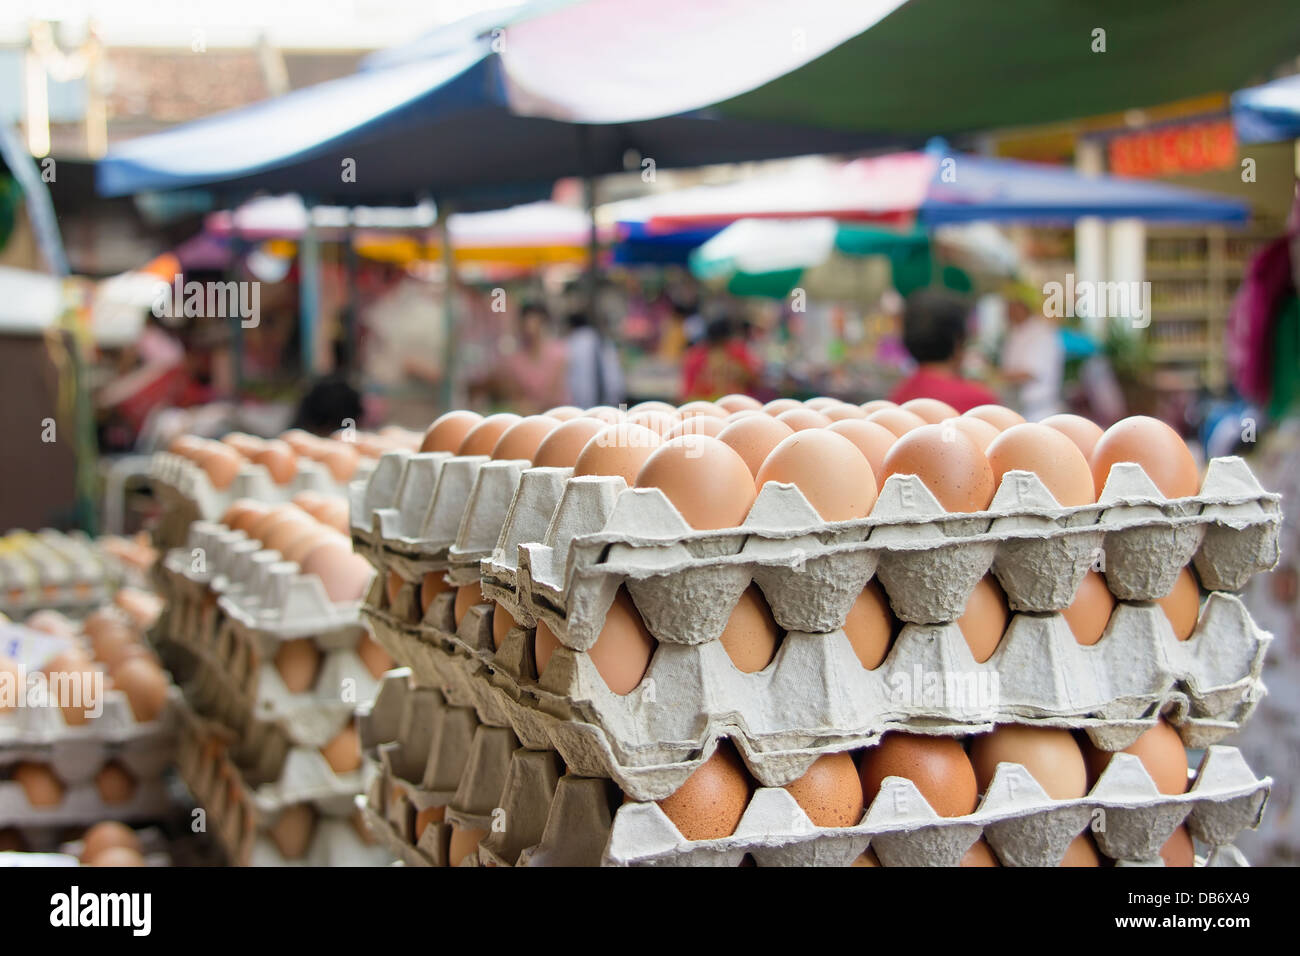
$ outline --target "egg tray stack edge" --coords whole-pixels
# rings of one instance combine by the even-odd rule
[[[73,616],[84,614],[109,600],[121,574],[82,532],[62,532],[46,529],[32,534],[34,550],[0,553],[0,612],[15,619],[41,609],[57,610]]]
[[[785,789],[758,788],[733,835],[720,840],[687,841],[654,802],[619,804],[609,780],[575,775],[554,751],[521,748],[508,729],[479,724],[467,708],[452,706],[438,690],[412,685],[412,671],[391,671],[361,725],[367,756],[381,766],[365,804],[370,825],[406,863],[445,866],[449,822],[430,824],[416,843],[413,828],[414,813],[425,806],[446,806],[446,821],[489,831],[479,846],[479,860],[486,865],[737,865],[748,855],[759,865],[849,865],[870,846],[884,865],[955,865],[980,835],[989,841],[1005,865],[1056,866],[1071,841],[1100,818],[1105,826],[1092,832],[1103,854],[1125,865],[1162,865],[1158,852],[1177,825],[1186,822],[1194,836],[1212,847],[1209,865],[1245,865],[1231,841],[1242,828],[1257,825],[1272,781],[1256,779],[1234,748],[1214,747],[1207,754],[1187,795],[1161,795],[1137,758],[1119,754],[1084,800],[1051,801],[1021,765],[1002,764],[976,812],[961,818],[939,818],[907,779],[889,778],[857,827],[817,828]]]
[[[365,768],[343,776],[334,773],[318,752],[302,751],[291,754],[280,781],[251,785],[229,748],[229,730],[185,709],[177,764],[182,778],[209,817],[208,824],[231,861],[242,866],[361,866],[384,865],[391,860],[384,848],[366,843],[356,831],[352,818],[356,794],[365,791]],[[300,859],[286,860],[266,832],[287,807],[304,803],[311,805],[319,818],[307,852]]]

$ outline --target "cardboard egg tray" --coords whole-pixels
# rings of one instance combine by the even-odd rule
[[[243,866],[344,866],[385,865],[391,858],[382,847],[367,842],[358,831],[354,817],[354,797],[365,788],[365,768],[343,775],[335,774],[321,755],[301,748],[290,753],[277,780],[255,786],[248,781],[232,747],[230,730],[184,710],[178,765],[182,777],[208,816],[208,825],[233,863]],[[266,832],[286,808],[300,803],[310,803],[318,816],[315,833],[305,854],[300,859],[286,860]]]
[[[137,776],[133,795],[126,801],[110,804],[103,802],[92,778],[75,784],[64,781],[63,798],[58,805],[50,807],[34,807],[29,804],[21,784],[11,779],[0,779],[0,826],[35,827],[82,826],[107,819],[113,819],[127,822],[162,818],[172,810],[172,801],[165,777],[160,774],[152,777]]]
[[[117,574],[87,536],[79,532],[64,533],[47,529],[31,534],[21,532],[0,538],[0,613],[19,618],[40,609],[53,609],[75,614],[90,610],[109,599],[115,587]]]
[[[152,867],[167,867],[173,865],[167,838],[157,827],[147,827],[136,831],[140,844],[140,850],[146,865]],[[80,856],[84,848],[83,839],[64,842],[59,848],[59,853],[70,857],[77,862],[72,865],[80,865]]]
[[[521,748],[508,730],[480,725],[468,738],[463,708],[452,707],[439,691],[414,684],[411,671],[392,671],[361,725],[369,754],[379,758],[382,774],[373,781],[366,806],[368,822],[407,864],[446,865],[446,832],[451,822],[489,831],[478,847],[483,865],[738,865],[747,854],[761,865],[849,865],[870,846],[884,865],[955,865],[980,835],[991,843],[1004,865],[1057,866],[1071,840],[1090,827],[1102,854],[1123,864],[1159,865],[1158,852],[1178,824],[1186,822],[1195,838],[1212,847],[1210,865],[1239,865],[1245,862],[1229,843],[1242,828],[1257,825],[1272,781],[1256,779],[1234,748],[1210,747],[1187,795],[1162,796],[1136,756],[1118,755],[1085,799],[1052,801],[1022,766],[1003,763],[975,813],[961,818],[943,818],[934,813],[910,781],[891,777],[855,828],[818,828],[784,789],[764,786],[754,792],[735,834],[722,840],[686,841],[655,803],[619,803],[619,793],[610,780],[575,775],[554,751]],[[430,824],[416,844],[413,823],[417,807],[445,804],[447,824]]]
[[[639,799],[659,799],[676,789],[720,737],[734,739],[763,783],[777,787],[799,777],[819,754],[872,744],[887,730],[915,730],[963,737],[1008,722],[1083,729],[1102,750],[1127,747],[1166,710],[1188,747],[1199,748],[1219,741],[1248,718],[1265,691],[1259,676],[1270,635],[1258,630],[1238,597],[1211,593],[1191,639],[1179,643],[1158,605],[1119,603],[1102,640],[1089,647],[1079,645],[1061,616],[1017,613],[989,661],[976,663],[957,625],[906,625],[877,669],[864,670],[844,634],[787,633],[769,667],[752,675],[736,670],[721,643],[658,645],[642,684],[625,696],[611,692],[585,652],[559,647],[541,680],[537,680],[532,628],[515,627],[494,651],[490,604],[471,608],[458,629],[453,625],[453,594],[441,594],[417,624],[413,590],[408,584],[388,607],[383,587],[375,583],[365,610],[375,639],[425,683],[442,687],[456,705],[472,706],[486,723],[510,726],[528,748],[558,750],[575,774],[611,777]]]
[[[337,481],[326,467],[318,462],[299,456],[297,473],[290,481],[282,485],[275,484],[265,466],[248,462],[242,465],[228,489],[216,489],[203,468],[185,457],[163,451],[155,453],[150,463],[149,477],[166,510],[173,510],[195,519],[216,521],[236,499],[248,497],[267,503],[286,502],[302,491],[313,491],[332,496],[341,496],[346,493],[347,483]],[[364,477],[374,467],[370,460],[363,457],[357,469],[357,477]]]

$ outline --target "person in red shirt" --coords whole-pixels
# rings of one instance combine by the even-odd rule
[[[682,400],[712,400],[733,393],[748,394],[756,385],[761,369],[761,362],[749,349],[729,319],[719,318],[708,323],[705,341],[690,347],[684,354],[682,364]]]
[[[903,321],[903,344],[918,364],[916,371],[894,388],[888,399],[898,404],[917,398],[931,398],[945,402],[961,413],[983,404],[999,404],[998,396],[987,387],[964,378],[960,374],[961,356],[966,340],[966,305],[957,295],[937,290],[921,290],[910,295],[905,302]]]

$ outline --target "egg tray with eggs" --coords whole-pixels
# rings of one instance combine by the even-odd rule
[[[91,610],[109,598],[116,585],[116,577],[85,535],[72,535],[46,530],[33,535],[23,532],[8,535],[0,541],[0,613],[17,616],[36,610],[51,608],[75,613]]]
[[[160,819],[173,810],[172,795],[165,775],[148,776],[132,774],[123,761],[108,763],[89,779],[65,780],[44,764],[28,762],[0,769],[0,827],[52,827],[85,824],[110,817],[125,821]],[[111,780],[104,775],[107,768],[112,768]],[[78,767],[76,775],[81,779],[82,773]]]
[[[231,860],[238,865],[271,866],[304,865],[383,865],[389,861],[388,853],[372,845],[358,832],[354,819],[354,798],[364,791],[367,775],[363,767],[346,774],[336,774],[320,752],[302,748],[291,751],[279,779],[272,783],[251,784],[237,758],[238,746],[232,746],[229,729],[188,712],[178,751],[178,770],[192,794],[209,815],[209,825]],[[297,831],[292,837],[279,831],[282,827]]]
[[[888,776],[858,824],[844,827],[817,827],[789,791],[781,788],[755,789],[733,834],[719,839],[686,840],[658,803],[624,804],[615,816],[604,862],[608,865],[738,865],[747,854],[760,866],[849,866],[869,848],[883,866],[954,866],[982,836],[1005,866],[1057,866],[1074,840],[1089,829],[1102,855],[1112,860],[1159,866],[1160,850],[1182,823],[1196,839],[1212,847],[1209,865],[1241,865],[1242,857],[1230,844],[1240,831],[1258,825],[1272,780],[1256,778],[1235,748],[1216,746],[1208,750],[1187,794],[1161,794],[1138,757],[1118,753],[1089,794],[1080,800],[1052,800],[1023,765],[1002,762],[974,812],[957,818],[938,815],[910,779]],[[1104,830],[1091,826],[1096,819],[1105,819]]]
[[[50,764],[67,782],[80,782],[90,778],[109,761],[120,761],[140,776],[157,776],[169,762],[175,746],[176,732],[175,710],[180,698],[180,691],[173,686],[168,689],[168,700],[159,716],[147,721],[136,720],[125,692],[105,688],[102,715],[71,726],[59,707],[20,707],[0,713],[0,768],[29,760]]]
[[[287,501],[303,491],[311,491],[338,498],[346,493],[348,481],[337,480],[326,464],[298,455],[292,474],[281,474],[283,481],[277,482],[266,465],[245,461],[235,462],[233,467],[224,467],[212,473],[194,461],[175,453],[159,451],[151,459],[149,475],[152,485],[163,504],[164,512],[178,512],[190,519],[217,520],[236,499],[249,498],[269,503]],[[362,457],[356,469],[356,475],[365,475],[373,466],[373,459]],[[181,540],[179,535],[171,540]]]
[[[127,846],[129,840],[134,842],[133,848],[142,858],[143,865],[153,867],[169,867],[173,865],[168,837],[158,827],[149,826],[130,831],[133,835],[125,836],[121,845]],[[116,829],[122,825],[113,822],[90,828],[86,833],[91,835],[91,844],[88,849],[86,837],[60,843],[58,853],[77,861],[73,865],[90,865],[94,856],[110,847],[97,847],[98,840],[92,835],[102,827]]]

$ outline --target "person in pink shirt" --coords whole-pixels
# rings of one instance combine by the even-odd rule
[[[960,413],[983,404],[999,404],[998,396],[987,387],[962,377],[960,371],[962,353],[966,340],[967,307],[958,296],[938,290],[920,290],[906,299],[903,317],[903,344],[917,363],[917,369],[893,390],[888,399],[898,404],[917,398],[932,398],[948,403]]]
[[[549,313],[543,305],[529,302],[522,307],[519,318],[516,348],[502,358],[497,371],[498,386],[513,411],[523,415],[535,414],[569,402],[568,373],[568,355],[565,343],[553,335]]]

